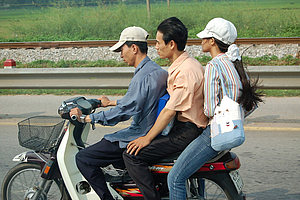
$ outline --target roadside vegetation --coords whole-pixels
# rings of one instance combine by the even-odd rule
[[[2,0],[0,4],[0,42],[58,41],[99,40],[117,40],[121,31],[126,27],[136,25],[144,28],[150,33],[150,39],[154,39],[157,25],[165,18],[175,16],[181,19],[189,29],[189,38],[196,38],[196,34],[203,29],[209,20],[215,17],[222,17],[231,21],[236,25],[239,38],[271,37],[300,37],[300,0],[283,1],[277,0],[183,0],[172,0],[168,8],[165,0],[151,0],[150,18],[148,15],[145,1],[129,0],[123,2],[115,0],[108,1],[96,0],[90,0],[91,4],[87,4],[85,0],[61,1],[41,0],[52,4],[40,4],[30,5],[33,1],[26,1],[26,8],[19,3],[8,5],[19,0]],[[24,63],[17,62],[17,67],[21,68],[96,67],[123,67],[128,65],[114,60],[82,61],[76,60],[55,62],[47,60],[39,60],[29,63]],[[42,95],[46,94],[65,95],[124,95],[126,90],[49,90],[0,90],[0,95],[22,95],[27,94]],[[288,56],[281,58],[268,55],[258,58],[243,57],[243,61],[246,66],[278,65],[282,66],[289,65],[300,65],[299,57]],[[263,93],[267,96],[300,96],[300,90],[264,90]],[[204,66],[211,58],[206,56],[196,57]],[[161,59],[155,59],[160,66],[170,66],[169,61]],[[5,59],[0,61],[0,67],[3,67]]]
[[[152,1],[151,5],[150,18],[148,15],[145,2],[140,4],[126,3],[103,4],[100,0],[98,6],[85,6],[69,1],[56,1],[49,6],[31,9],[2,9],[0,13],[0,42],[46,41],[63,41],[86,40],[117,40],[120,32],[126,27],[135,25],[145,28],[150,34],[150,39],[154,39],[157,25],[164,19],[171,16],[175,16],[181,19],[186,25],[189,30],[189,38],[196,38],[196,34],[203,29],[209,20],[215,17],[223,17],[233,22],[237,28],[239,38],[267,37],[299,37],[300,33],[300,4],[299,0],[280,1],[281,0],[254,0],[248,1],[244,0],[208,0],[204,1],[190,0],[181,1],[175,0],[170,2],[170,7],[168,8],[166,1]]]
[[[18,61],[16,63],[16,68],[62,68],[85,67],[129,67],[126,63],[113,60],[100,60],[96,61],[76,60],[61,60],[57,62],[52,61],[48,60],[38,60],[30,63],[22,63]],[[270,56],[266,55],[261,57],[256,58],[252,58],[247,56],[243,56],[243,62],[245,66],[292,66],[292,65],[296,66],[300,66],[300,58],[289,55],[282,58],[278,58],[277,56]],[[204,56],[200,57],[194,57],[204,66],[211,60],[211,56]],[[161,66],[170,66],[171,63],[166,59],[156,58],[154,61]],[[3,68],[6,58],[0,60],[0,68]]]
[[[128,91],[125,89],[85,89],[87,90],[81,89],[0,89],[0,95],[62,95],[81,96],[92,95],[99,96],[99,97],[103,95],[110,96],[108,95],[117,96],[123,96]],[[264,90],[260,90],[265,97],[293,97],[300,96],[300,90],[292,90],[294,89],[286,90],[273,90],[268,89]]]

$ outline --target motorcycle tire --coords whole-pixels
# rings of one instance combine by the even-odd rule
[[[229,174],[225,173],[220,173],[222,174],[218,174],[208,175],[200,177],[194,176],[190,178],[189,177],[189,182],[190,186],[187,192],[189,194],[190,192],[190,195],[188,199],[211,200],[213,199],[216,200],[220,199],[225,200],[242,200],[244,199],[242,191],[241,193],[237,193],[237,191],[234,185],[229,176]]]
[[[40,165],[36,163],[20,163],[14,167],[8,172],[3,181],[1,195],[2,200],[13,200],[31,198],[35,192],[35,188],[39,185],[39,183],[42,179],[40,175]],[[55,179],[50,189],[45,195],[44,191],[38,200],[59,200],[57,199],[66,200],[71,200],[62,180],[63,179]]]

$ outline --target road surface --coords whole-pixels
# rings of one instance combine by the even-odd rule
[[[242,165],[240,170],[244,183],[244,191],[247,195],[247,200],[261,200],[278,199],[291,200],[300,199],[300,174],[298,171],[300,168],[300,114],[299,97],[294,97],[290,98],[266,98],[264,103],[254,113],[245,120],[246,141],[243,145],[232,150],[240,157]],[[27,150],[18,145],[17,132],[17,122],[29,117],[37,115],[44,115],[57,116],[57,109],[63,100],[70,98],[70,96],[59,96],[47,95],[35,96],[22,95],[18,96],[0,96],[0,153],[0,181],[1,183],[7,171],[17,163],[11,162],[14,156]],[[93,143],[101,139],[104,134],[116,131],[129,125],[129,122],[119,123],[116,127],[107,127],[97,126],[96,131],[91,131],[88,140],[89,143]],[[119,98],[114,96],[109,98],[114,99]],[[86,98],[97,98],[90,96]]]

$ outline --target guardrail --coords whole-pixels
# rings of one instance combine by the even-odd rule
[[[42,42],[6,42],[0,43],[0,49],[14,49],[23,48],[27,49],[38,48],[46,49],[51,48],[74,48],[91,47],[108,46],[112,46],[118,41],[114,40],[99,40],[95,41],[64,41]],[[300,37],[290,37],[288,38],[237,38],[235,42],[237,44],[291,44],[295,43],[296,44],[300,44]],[[188,39],[187,44],[188,45],[201,45],[201,40],[199,39]],[[155,46],[156,41],[152,39],[151,39],[149,40],[148,41],[148,45],[151,46]]]
[[[0,89],[127,89],[134,72],[134,67],[102,67],[100,68],[25,68],[0,69]],[[300,89],[300,66],[248,66],[248,73],[250,77],[259,77],[264,89]],[[163,68],[167,71],[167,66]]]

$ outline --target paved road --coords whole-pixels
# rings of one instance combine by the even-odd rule
[[[291,98],[266,98],[264,103],[250,116],[245,120],[246,140],[243,145],[233,150],[240,158],[242,165],[240,171],[244,181],[244,190],[247,195],[247,200],[274,199],[300,199],[300,173],[298,172],[300,165],[300,149],[299,145],[300,139],[300,98],[295,97]],[[56,116],[58,108],[62,100],[70,98],[70,96],[57,96],[48,95],[44,96],[0,96],[0,170],[0,183],[8,171],[15,163],[11,161],[14,156],[26,150],[18,145],[17,134],[17,122],[29,117],[37,115],[47,115]],[[99,140],[105,133],[110,133],[127,126],[128,122],[120,124],[116,127],[105,128],[98,126],[95,131],[91,131],[88,141],[92,143]],[[115,100],[118,97],[110,97]],[[91,99],[96,97],[87,97]]]

